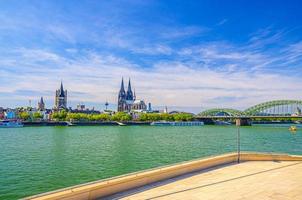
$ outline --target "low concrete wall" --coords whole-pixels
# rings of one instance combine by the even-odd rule
[[[243,161],[302,161],[302,156],[295,155],[281,154],[272,154],[266,153],[248,152],[244,152],[240,154],[240,160]]]
[[[130,174],[123,176],[113,178],[89,183],[67,188],[26,198],[26,200],[52,200],[56,199],[71,200],[86,200],[95,199],[141,186],[155,182],[178,176],[184,174],[217,166],[232,163],[237,161],[237,153],[231,153],[218,156],[205,158],[159,168],[149,170]],[[297,156],[282,154],[274,155],[276,154],[248,153],[240,153],[240,161],[298,161],[302,161],[302,156]]]

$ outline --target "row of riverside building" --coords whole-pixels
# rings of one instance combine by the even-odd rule
[[[151,111],[151,102],[150,104],[149,102],[148,107],[144,101],[145,100],[137,99],[136,97],[135,90],[132,91],[131,83],[130,79],[129,79],[127,91],[125,90],[123,77],[121,83],[121,84],[121,86],[118,94],[117,111],[120,112],[146,112]],[[54,110],[66,110],[68,109],[67,104],[67,90],[64,90],[63,84],[62,81],[60,87],[57,91],[56,89],[55,98],[55,103]],[[45,105],[43,97],[42,96],[40,100],[38,103],[38,110],[45,110]],[[79,105],[81,106],[78,106],[77,110],[83,110],[83,105]]]
[[[19,114],[25,112],[29,114],[31,119],[33,119],[34,114],[38,113],[42,116],[41,120],[46,121],[50,120],[53,113],[64,110],[73,113],[98,114],[103,112],[111,115],[115,113],[116,111],[108,110],[107,107],[110,104],[107,102],[105,103],[106,109],[103,111],[98,111],[93,109],[87,109],[84,104],[78,104],[75,109],[68,107],[67,98],[68,93],[66,89],[65,90],[62,81],[59,89],[55,91],[55,102],[54,107],[50,109],[46,108],[44,98],[42,97],[39,99],[37,107],[31,107],[31,102],[29,107],[5,108],[0,107],[0,119],[15,119],[20,118]],[[168,113],[167,107],[163,110],[153,110],[151,107],[151,103],[146,104],[144,100],[138,99],[135,92],[132,88],[130,77],[128,82],[128,86],[125,90],[124,80],[122,77],[120,89],[118,93],[117,104],[117,112],[125,112],[131,114],[134,120],[139,117],[141,113]],[[173,113],[178,111],[173,111]]]

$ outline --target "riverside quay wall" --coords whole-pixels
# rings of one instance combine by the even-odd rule
[[[114,121],[96,122],[90,121],[92,122],[86,121],[88,122],[69,122],[63,121],[59,122],[51,121],[43,121],[39,122],[23,122],[24,126],[117,126],[120,124]],[[131,121],[129,122],[123,122],[123,124],[128,125],[150,125],[150,122],[137,122]]]

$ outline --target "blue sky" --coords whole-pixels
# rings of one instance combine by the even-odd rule
[[[106,100],[114,107],[116,103],[121,77],[131,78],[138,97],[157,106],[167,106],[171,108],[197,112],[203,109],[217,107],[229,107],[243,109],[255,104],[274,99],[301,99],[302,83],[301,79],[302,59],[302,12],[299,10],[302,6],[299,1],[220,1],[216,0],[192,1],[137,1],[92,1],[54,0],[50,1],[26,0],[0,0],[0,107],[26,106],[30,98],[35,105],[40,96],[44,96],[48,108],[54,105],[54,92],[59,86],[61,79],[69,93],[69,105],[75,106],[79,101],[99,109],[103,108]]]

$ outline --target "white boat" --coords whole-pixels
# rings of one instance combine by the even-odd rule
[[[171,122],[163,121],[159,121],[157,122],[152,122],[151,125],[156,126],[203,126],[204,124],[204,122],[195,121],[183,122]]]
[[[0,128],[14,128],[23,127],[23,125],[20,121],[14,120],[0,120]]]
[[[215,125],[232,125],[230,122],[217,120],[213,123],[215,123]]]

